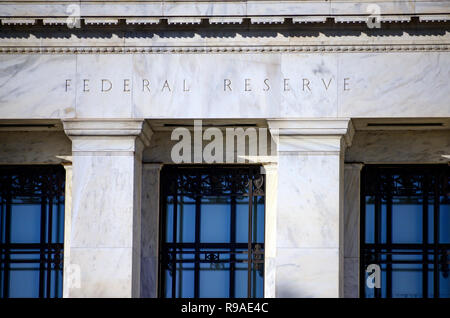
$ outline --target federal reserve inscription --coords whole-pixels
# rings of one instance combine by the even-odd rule
[[[168,93],[179,92],[188,94],[190,92],[198,90],[213,89],[231,93],[234,92],[269,92],[275,90],[284,92],[295,91],[302,91],[306,93],[312,93],[316,91],[325,92],[335,89],[346,91],[351,90],[351,80],[348,76],[340,79],[339,84],[335,77],[319,77],[317,78],[292,78],[274,79],[266,78],[262,79],[246,78],[239,80],[228,78],[220,79],[214,86],[209,83],[208,87],[201,86],[197,81],[185,79],[172,81],[167,79],[158,81],[154,81],[144,78],[137,80],[126,79],[114,80],[105,78],[101,79],[81,79],[76,85],[72,79],[65,79],[65,91],[70,92],[76,90],[83,93],[96,92],[106,93],[114,91],[119,91],[125,93],[129,93],[134,90],[140,90],[141,92]]]

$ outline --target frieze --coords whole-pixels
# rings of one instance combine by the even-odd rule
[[[75,79],[65,79],[65,92],[71,93],[75,90],[81,93],[89,93],[93,91],[104,93],[108,93],[117,90],[124,93],[131,93],[135,88],[143,92],[149,92],[172,93],[175,89],[179,92],[188,93],[196,89],[201,89],[201,87],[193,87],[191,80],[183,79],[173,81],[166,79],[158,81],[153,81],[146,78],[141,78],[133,81],[132,79],[126,78],[119,80],[113,80],[108,78],[96,79],[82,78],[78,82],[78,87],[74,87]],[[261,79],[245,78],[239,81],[229,78],[224,78],[220,80],[220,85],[211,85],[219,87],[221,91],[230,93],[235,92],[269,92],[275,89],[285,92],[298,91],[309,93],[320,90],[322,93],[326,93],[331,87],[336,89],[337,81],[335,76],[314,78],[298,76],[297,78],[287,78],[277,79],[265,78]],[[350,91],[351,79],[348,77],[343,77],[340,86],[337,90]]]

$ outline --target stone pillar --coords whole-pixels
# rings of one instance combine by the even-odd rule
[[[350,164],[345,164],[344,173],[344,297],[349,298],[359,298],[359,245],[360,223],[360,175],[363,164],[359,163],[354,163]]]
[[[70,247],[71,229],[71,223],[72,191],[72,164],[63,164],[66,172],[65,187],[65,209],[64,214],[65,218],[64,233],[64,247]],[[75,268],[70,265],[70,248],[65,248],[64,251],[63,286],[63,298],[69,297],[69,291],[71,287],[76,287],[79,283],[80,274],[79,272],[79,268]]]
[[[343,291],[343,185],[343,168],[344,150],[351,140],[353,132],[350,119],[285,120],[267,120],[272,135],[278,135],[278,177],[277,200],[277,224],[276,297],[343,297]]]
[[[276,163],[268,163],[263,165],[264,171],[266,178],[265,201],[265,233],[264,264],[264,298],[276,298],[276,258],[277,246],[276,242],[277,226],[277,188],[278,184],[277,179],[277,167]]]
[[[141,297],[154,298],[158,297],[158,265],[159,243],[159,213],[160,185],[160,171],[163,164],[157,163],[143,163],[143,170],[142,200],[141,229]]]
[[[152,132],[144,120],[67,120],[62,123],[66,133],[72,141],[72,204],[70,224],[70,246],[65,246],[71,268],[79,270],[79,284],[73,284],[66,289],[65,297],[140,297],[141,206],[142,150],[149,142]]]

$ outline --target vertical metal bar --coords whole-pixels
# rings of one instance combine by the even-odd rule
[[[386,298],[392,298],[392,253],[391,255],[392,249],[392,207],[393,203],[392,192],[393,190],[391,185],[393,184],[393,175],[389,173],[388,182],[388,191],[386,198],[387,198],[386,203],[386,242],[389,247],[388,252],[386,256],[387,261],[386,266]]]
[[[3,181],[0,185],[0,287],[0,298],[3,298],[3,282],[4,266],[4,262],[3,258],[5,253],[3,244],[5,243],[4,238],[5,216],[4,209],[5,211],[4,202],[4,178],[3,180],[1,173],[0,175],[1,181]]]
[[[252,211],[253,191],[252,190],[253,186],[252,177],[250,174],[249,179],[248,201],[249,205],[248,222],[248,249],[247,253],[248,261],[247,259],[248,267],[248,273],[247,277],[248,281],[247,288],[247,298],[251,298],[251,282],[252,260]]]
[[[57,230],[56,232],[57,236],[55,239],[56,243],[61,243],[62,245],[61,249],[56,251],[59,255],[60,259],[58,259],[58,264],[55,264],[57,270],[55,272],[55,299],[62,295],[62,277],[63,271],[64,249],[64,230],[60,233],[60,223],[64,224],[64,218],[65,216],[62,211],[64,211],[64,206],[62,206],[64,201],[65,191],[63,185],[58,189],[62,192],[58,192],[57,197]],[[65,172],[63,176],[65,183]]]
[[[427,247],[428,241],[428,199],[429,183],[429,179],[430,175],[428,173],[424,173],[423,178],[424,176],[424,181],[422,191],[423,191],[422,196],[423,194],[422,201],[422,209],[423,209],[422,213],[423,215],[422,219],[423,231],[423,235],[422,240],[423,248],[422,253],[423,251],[422,259],[423,263],[422,268],[422,298],[428,298],[428,251]]]
[[[375,200],[374,227],[375,235],[374,239],[377,247],[375,248],[376,258],[377,263],[380,264],[380,252],[379,245],[381,242],[381,202],[382,186],[380,181],[380,177],[381,171],[380,173],[378,169],[376,176],[376,180],[377,184],[376,187]],[[374,288],[374,294],[375,298],[381,298],[381,290],[378,288]]]
[[[252,216],[253,220],[252,229],[254,229],[254,231],[252,231],[252,238],[254,243],[257,243],[257,196],[253,196],[255,197],[252,197],[252,201],[254,200],[252,212]],[[252,285],[253,295],[255,295],[256,291],[256,269],[258,265],[257,266],[257,262],[254,269],[252,272]],[[259,256],[260,255],[256,255],[253,257],[258,258]]]
[[[174,195],[173,224],[173,230],[172,237],[174,245],[176,244],[177,240],[177,221],[178,197],[178,191],[176,190]],[[177,248],[174,246],[172,250],[172,298],[176,298],[176,266]]]
[[[359,276],[360,274],[359,287],[359,295],[361,298],[365,298],[365,266],[366,266],[365,262],[366,252],[365,248],[366,240],[365,234],[366,220],[366,183],[365,185],[367,167],[363,167],[361,174],[361,181],[360,185],[361,189],[360,194],[360,261],[359,263],[360,267],[360,271]]]
[[[381,229],[380,225],[381,221],[381,202],[380,193],[377,191],[375,195],[375,200],[374,227],[374,240],[377,245],[381,243]],[[381,191],[379,183],[377,186],[377,190]]]
[[[201,197],[199,194],[196,198],[195,222],[195,261],[194,268],[195,266],[194,275],[194,297],[197,298],[199,297],[200,273],[200,248],[199,243],[200,245],[201,219]],[[201,178],[201,175],[198,176]]]
[[[0,184],[0,244],[4,244],[5,242],[4,238],[5,218],[5,211],[4,185]],[[1,174],[0,176],[1,178]]]
[[[41,221],[40,228],[40,257],[39,280],[39,298],[44,298],[45,284],[44,285],[45,275],[45,256],[46,226],[46,206],[45,202],[46,200],[45,196],[45,192],[43,188],[43,184],[41,182],[41,216],[40,223]]]
[[[8,246],[5,248],[4,265],[4,284],[3,286],[4,290],[3,297],[8,299],[9,295],[9,288],[10,266],[10,252],[11,232],[11,216],[12,210],[11,212],[12,196],[12,177],[13,176],[9,175],[7,186],[6,201],[6,205],[5,228],[5,242]]]
[[[434,298],[439,298],[439,243],[438,245],[439,239],[439,212],[440,206],[439,202],[440,186],[439,170],[435,170],[434,176],[435,180],[434,191],[434,218],[433,222],[434,227],[433,231],[434,231],[434,273],[433,280],[434,294]]]
[[[235,264],[236,258],[235,254],[236,232],[236,197],[234,194],[231,198],[231,204],[230,227],[230,241],[231,245],[230,252],[231,250],[230,257],[230,280],[229,284],[230,288],[229,295],[230,299],[235,297]]]
[[[52,229],[53,223],[52,219],[53,215],[53,209],[52,204],[53,206],[53,201],[51,196],[49,196],[48,199],[48,218],[47,237],[48,241],[47,252],[47,270],[46,275],[47,273],[46,290],[46,297],[49,298],[51,297],[51,278],[52,270],[51,266],[52,258],[52,249],[50,246],[52,242]]]

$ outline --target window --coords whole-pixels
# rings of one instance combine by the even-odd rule
[[[16,297],[60,297],[62,293],[62,272],[63,250],[64,216],[64,183],[65,175],[64,168],[60,166],[2,166],[0,170],[0,245],[1,259],[0,294],[1,298]]]
[[[432,165],[428,166],[366,166],[362,171],[361,244],[360,293],[362,297],[385,297],[450,298],[450,281],[449,277],[450,247],[450,166]],[[366,283],[368,275],[365,270],[369,264],[378,264],[381,269],[381,288],[369,288]]]
[[[263,297],[264,257],[264,221],[265,217],[264,190],[264,176],[260,173],[261,167],[230,167],[213,165],[208,167],[200,166],[165,166],[161,172],[161,208],[160,291],[160,297],[231,297]]]

